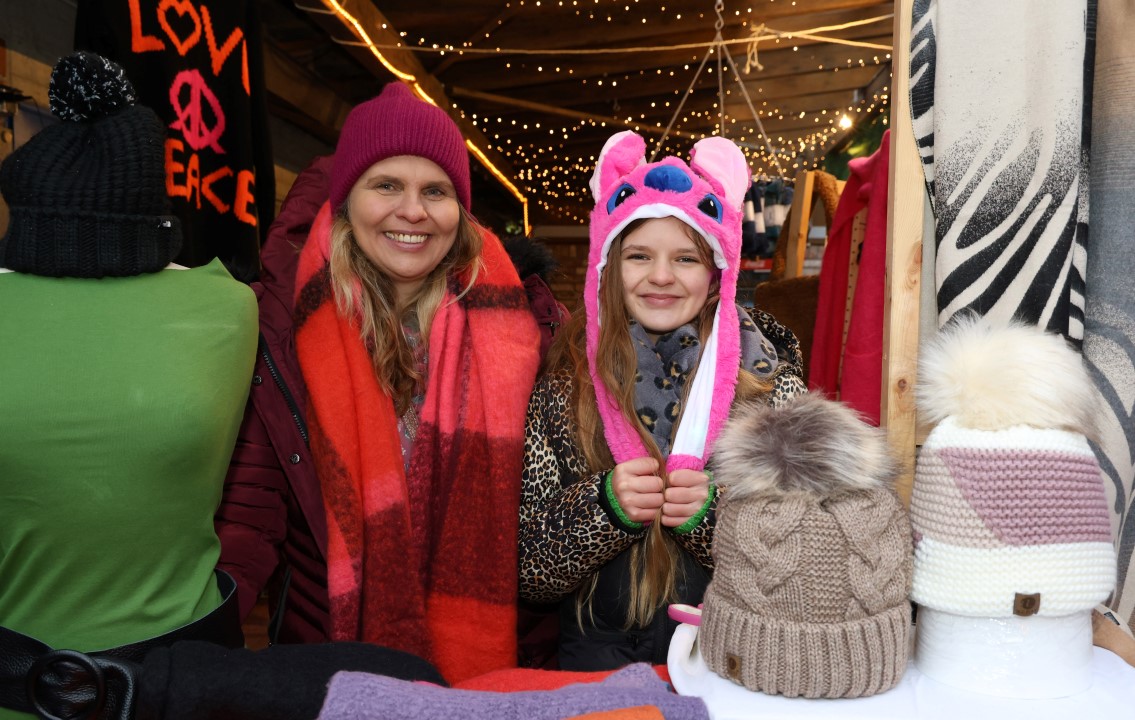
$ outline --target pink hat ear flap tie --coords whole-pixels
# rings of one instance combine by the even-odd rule
[[[586,332],[586,355],[607,443],[616,463],[647,455],[646,448],[638,434],[623,417],[619,406],[598,374],[596,362],[599,337],[599,301],[600,281],[614,235],[619,231],[611,227],[609,214],[606,210],[609,196],[618,185],[618,181],[636,168],[645,164],[645,142],[642,137],[631,131],[623,131],[609,138],[603,148],[589,184],[597,203],[591,215],[589,259],[585,279],[584,303],[587,321]],[[603,225],[602,230],[596,228],[598,222]]]

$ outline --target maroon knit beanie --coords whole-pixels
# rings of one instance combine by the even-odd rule
[[[417,98],[407,86],[397,81],[386,85],[378,96],[351,109],[340,133],[331,174],[330,199],[332,208],[337,209],[345,202],[351,189],[362,173],[378,161],[401,155],[419,156],[433,161],[445,171],[455,188],[458,200],[469,211],[471,202],[470,175],[468,155],[462,135],[456,124],[444,110]]]

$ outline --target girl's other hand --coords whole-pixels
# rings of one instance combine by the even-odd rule
[[[664,527],[680,527],[701,511],[709,496],[709,477],[705,472],[688,469],[678,469],[669,474],[669,486],[664,491],[664,501],[661,521]]]
[[[611,476],[611,484],[615,497],[627,519],[640,523],[648,523],[653,520],[664,501],[662,480],[658,473],[658,463],[653,457],[642,457],[617,464]]]

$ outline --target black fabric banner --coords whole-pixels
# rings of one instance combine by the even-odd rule
[[[75,31],[75,49],[91,50],[122,64],[142,103],[151,108],[167,123],[166,160],[166,190],[183,225],[186,240],[176,261],[187,266],[203,265],[218,256],[238,280],[251,281],[259,272],[259,247],[274,213],[275,188],[274,167],[267,119],[260,26],[255,4],[250,0],[79,0]]]

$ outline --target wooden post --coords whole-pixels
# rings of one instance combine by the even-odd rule
[[[793,278],[801,276],[807,247],[810,218],[812,213],[813,197],[814,173],[802,169],[797,176],[788,227],[782,229],[778,242],[787,242],[785,257],[785,269],[784,278]]]
[[[912,11],[913,0],[897,0],[895,4],[890,107],[890,160],[884,328],[881,419],[893,447],[901,459],[903,471],[898,483],[898,492],[908,504],[912,488],[916,445],[916,419],[913,393],[916,373],[919,332],[919,295],[925,184],[913,130],[909,97],[909,67]]]

